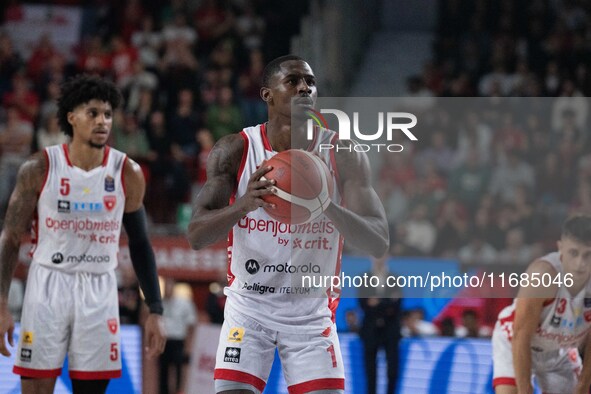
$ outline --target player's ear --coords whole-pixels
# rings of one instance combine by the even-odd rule
[[[67,115],[67,120],[70,125],[73,125],[74,119],[74,112],[68,112]]]
[[[266,87],[262,87],[260,90],[260,95],[264,102],[268,103],[272,101],[272,94],[271,89],[270,89]]]

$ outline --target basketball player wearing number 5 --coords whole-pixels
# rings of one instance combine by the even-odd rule
[[[267,103],[269,120],[264,124],[246,128],[237,134],[224,137],[214,147],[207,161],[207,181],[197,198],[189,227],[188,238],[193,248],[199,249],[228,237],[229,249],[228,285],[225,289],[226,296],[225,319],[219,342],[214,375],[217,394],[260,393],[264,390],[277,348],[290,393],[343,393],[345,388],[343,364],[334,319],[339,293],[321,291],[315,296],[301,296],[316,289],[297,286],[292,274],[316,269],[333,274],[339,274],[343,239],[352,246],[375,256],[382,256],[388,249],[388,228],[383,207],[370,183],[370,171],[367,157],[361,153],[344,151],[318,152],[319,143],[352,144],[352,141],[338,141],[336,133],[320,128],[312,142],[306,140],[305,120],[297,130],[292,128],[292,98],[295,104],[296,117],[314,106],[317,95],[315,76],[307,62],[297,56],[285,56],[269,62],[264,71],[261,97]],[[273,220],[264,210],[274,208],[262,198],[273,193],[274,180],[260,179],[272,168],[259,165],[279,152],[296,148],[316,152],[332,172],[333,192],[332,200],[322,215],[309,224],[289,226]],[[301,245],[317,245],[313,248],[306,248]],[[318,243],[306,242],[320,239]]]
[[[120,94],[114,85],[96,77],[78,76],[63,84],[58,106],[58,117],[62,130],[72,138],[69,144],[52,146],[31,157],[20,169],[15,189],[11,196],[0,241],[0,354],[10,356],[5,339],[13,346],[14,323],[6,305],[10,283],[17,262],[21,238],[33,220],[34,248],[29,269],[14,372],[20,375],[23,394],[52,394],[67,353],[74,393],[97,394],[105,392],[110,379],[121,376],[121,355],[117,284],[115,273],[121,225],[125,226],[128,235],[131,260],[150,311],[144,327],[148,358],[161,354],[166,343],[161,321],[162,305],[153,252],[147,235],[143,202],[145,184],[141,169],[124,154],[106,145],[112,125],[113,112],[120,102]]]

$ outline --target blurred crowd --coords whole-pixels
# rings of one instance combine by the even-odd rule
[[[57,46],[50,35],[43,35],[26,58],[16,50],[18,37],[12,37],[2,28],[3,24],[22,17],[22,2],[13,0],[1,5],[0,47],[0,219],[4,217],[4,210],[19,166],[31,153],[50,145],[67,141],[58,128],[55,112],[60,82],[77,73],[97,74],[115,82],[125,96],[123,108],[115,114],[111,145],[125,152],[142,166],[148,182],[146,205],[152,223],[167,224],[176,223],[178,206],[187,202],[205,179],[204,162],[215,141],[225,135],[266,120],[266,107],[259,97],[260,78],[266,61],[288,52],[291,36],[298,31],[301,17],[306,11],[308,2],[260,0],[180,0],[166,1],[128,0],[117,2],[71,0],[51,3],[83,6],[84,20],[80,42],[71,50]]]
[[[392,254],[458,258],[466,264],[527,264],[542,253],[555,249],[562,219],[573,212],[591,212],[591,162],[589,130],[589,112],[591,40],[591,5],[587,2],[570,0],[554,1],[488,1],[440,0],[437,31],[433,47],[433,59],[425,64],[421,72],[407,79],[408,90],[404,105],[423,120],[418,131],[422,144],[398,141],[405,146],[403,154],[387,155],[378,176],[378,190],[385,204],[391,228]]]

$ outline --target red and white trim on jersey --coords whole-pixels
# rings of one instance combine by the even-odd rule
[[[258,390],[262,392],[265,389],[266,383],[265,381],[251,374],[245,372],[226,369],[214,369],[214,379],[221,380],[225,380],[242,383],[249,384],[253,386]]]
[[[84,380],[102,380],[120,378],[122,374],[122,370],[111,370],[109,371],[70,371],[69,375],[71,379]]]
[[[54,378],[60,376],[62,368],[53,369],[49,370],[45,370],[25,368],[17,366],[13,366],[13,373],[24,377],[33,378]]]
[[[293,385],[288,387],[288,394],[303,394],[308,393],[312,391],[323,390],[345,390],[345,380],[337,378],[325,378],[323,379],[318,379],[305,382]]]
[[[509,377],[499,377],[493,379],[493,388],[495,388],[498,386],[502,385],[515,386],[516,388],[516,382],[515,378]]]

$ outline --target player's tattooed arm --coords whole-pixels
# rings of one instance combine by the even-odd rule
[[[388,224],[383,206],[371,184],[371,174],[369,161],[365,153],[355,152],[349,152],[345,149],[339,151],[335,156],[336,163],[339,175],[339,186],[347,208],[331,203],[325,212],[326,216],[331,219],[347,243],[356,248],[371,254],[376,257],[382,257],[388,249],[389,241]],[[355,143],[348,140],[338,142],[347,145]]]
[[[207,180],[196,199],[188,229],[188,239],[193,249],[199,249],[212,244],[225,238],[235,223],[249,212],[263,206],[268,205],[260,198],[266,194],[270,194],[271,181],[261,181],[260,177],[271,169],[267,167],[262,167],[255,171],[250,178],[247,193],[230,206],[230,199],[237,187],[237,177],[242,159],[245,141],[240,134],[233,134],[220,139],[213,148],[207,160]]]
[[[22,237],[29,228],[45,178],[47,170],[47,161],[43,153],[38,153],[25,162],[21,167],[18,173],[16,185],[10,198],[6,214],[2,233],[0,235],[0,302],[7,302],[11,280],[18,261],[18,256]]]

